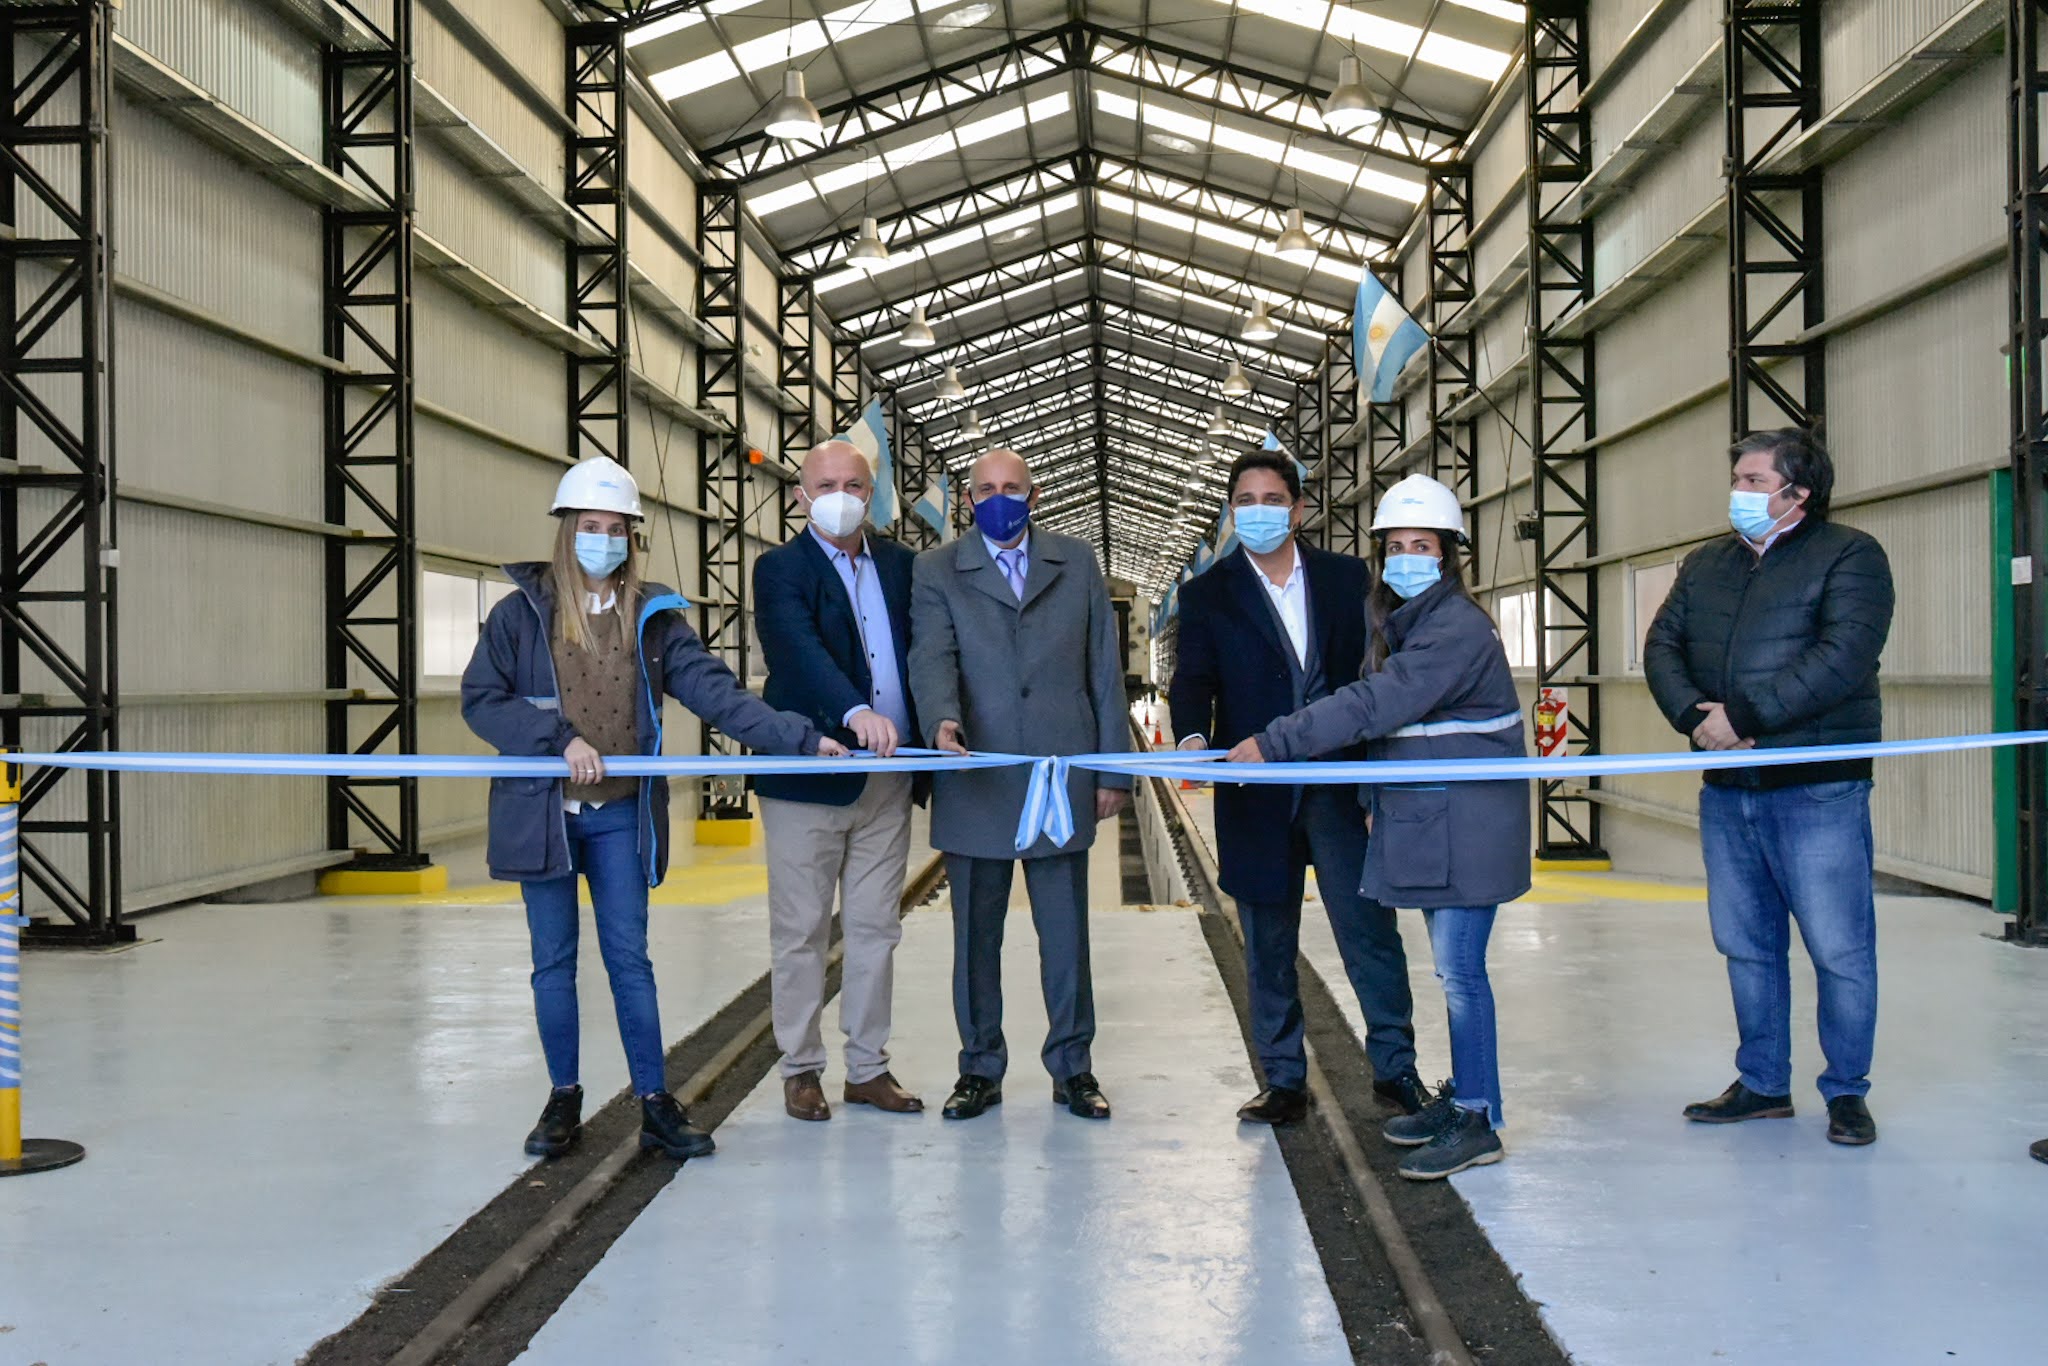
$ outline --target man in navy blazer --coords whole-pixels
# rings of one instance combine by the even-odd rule
[[[904,773],[757,777],[769,864],[772,1020],[780,1049],[786,1113],[803,1120],[829,1119],[822,1078],[827,1058],[821,1027],[830,918],[838,896],[845,948],[840,1001],[846,1073],[843,1100],[898,1113],[917,1113],[923,1102],[897,1084],[887,1067],[894,950],[901,936],[899,906],[907,871],[911,804],[923,799],[926,779]],[[752,576],[755,619],[770,672],[763,691],[771,706],[802,715],[824,733],[885,756],[919,732],[908,685],[912,551],[865,527],[874,476],[863,453],[845,441],[829,441],[812,449],[803,461],[798,492],[810,525],[784,545],[760,554]]]
[[[1416,1071],[1407,965],[1393,910],[1359,895],[1367,832],[1354,785],[1286,786],[1221,784],[1213,790],[1221,887],[1236,900],[1245,939],[1254,1035],[1267,1088],[1238,1111],[1243,1121],[1293,1123],[1306,1113],[1304,1030],[1296,965],[1306,870],[1312,864],[1341,954],[1368,1026],[1367,1045],[1377,1093],[1411,1114],[1429,1099]],[[1182,748],[1229,748],[1272,722],[1360,678],[1365,649],[1365,603],[1371,575],[1363,559],[1321,551],[1300,541],[1301,483],[1293,460],[1281,452],[1258,451],[1236,460],[1227,489],[1239,546],[1179,590],[1177,667],[1168,692],[1172,724]],[[1327,758],[1360,758],[1349,751]]]

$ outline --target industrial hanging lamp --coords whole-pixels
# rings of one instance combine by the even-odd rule
[[[979,441],[985,439],[985,433],[975,410],[971,408],[967,411],[960,428],[960,434],[969,441]]]
[[[936,337],[926,318],[923,303],[914,303],[909,315],[895,339],[898,344],[909,349],[927,349],[936,345]]]
[[[823,143],[824,129],[819,111],[807,96],[803,72],[793,67],[784,71],[782,92],[769,107],[765,130],[771,136],[780,140]]]
[[[1262,300],[1255,300],[1250,314],[1240,332],[1241,338],[1248,342],[1264,342],[1273,340],[1279,336],[1279,327],[1271,316],[1266,303]]]
[[[953,364],[947,364],[935,385],[935,394],[941,399],[959,401],[966,397],[966,390]]]
[[[1247,396],[1253,391],[1253,387],[1240,362],[1233,358],[1221,386],[1221,391],[1224,396],[1234,398]]]
[[[1298,207],[1288,209],[1285,225],[1274,241],[1273,250],[1278,258],[1292,263],[1305,265],[1313,262],[1319,249],[1315,239],[1306,232],[1302,210]]]
[[[889,260],[889,248],[879,235],[877,220],[870,215],[862,219],[860,230],[847,256],[847,265],[870,275],[880,270]]]
[[[1222,409],[1218,407],[1215,411],[1206,430],[1207,435],[1214,438],[1221,438],[1228,437],[1231,433],[1231,426]]]
[[[1333,133],[1347,134],[1380,122],[1381,115],[1373,102],[1372,92],[1364,85],[1362,64],[1359,57],[1348,55],[1340,59],[1338,84],[1322,104],[1322,117],[1326,128]]]

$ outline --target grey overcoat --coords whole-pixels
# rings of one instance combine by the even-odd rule
[[[1067,755],[1130,750],[1129,724],[1117,625],[1105,580],[1089,543],[1034,527],[1029,534],[1027,575],[1021,604],[977,530],[921,554],[914,565],[909,681],[926,744],[932,744],[943,721],[958,721],[969,749],[1035,755]],[[1031,770],[1021,767],[934,774],[930,841],[941,852],[998,860],[1083,851],[1094,842],[1096,774],[1075,769],[1067,782],[1075,818],[1074,836],[1062,847],[1043,838],[1019,855],[1013,844]],[[1130,778],[1104,774],[1102,786],[1129,788]]]

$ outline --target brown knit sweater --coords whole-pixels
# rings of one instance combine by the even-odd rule
[[[562,696],[562,710],[579,736],[605,756],[633,755],[638,752],[635,691],[639,680],[632,647],[616,610],[589,616],[590,633],[586,646],[571,646],[562,637],[559,624],[551,648]],[[567,784],[565,798],[583,802],[608,802],[635,796],[640,780],[630,777],[608,777],[594,784]]]

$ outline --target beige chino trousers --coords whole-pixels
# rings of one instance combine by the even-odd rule
[[[762,798],[760,804],[768,857],[772,1020],[784,1078],[824,1068],[827,1060],[822,1024],[830,918],[838,895],[845,948],[840,1005],[847,1082],[863,1083],[887,1070],[893,982],[893,954],[901,936],[900,910],[911,835],[911,774],[875,774],[867,777],[861,796],[850,806],[835,806]]]

